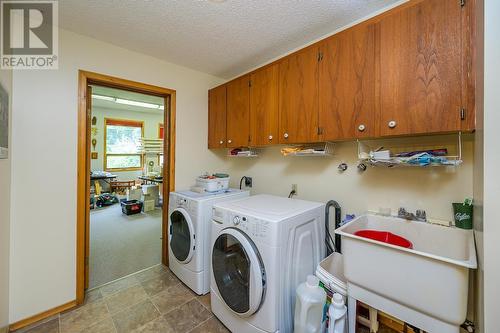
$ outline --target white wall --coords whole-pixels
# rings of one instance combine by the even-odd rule
[[[94,151],[98,153],[98,158],[94,160],[91,160],[91,170],[95,171],[104,170],[104,118],[119,119],[135,120],[144,122],[144,136],[147,138],[158,138],[158,125],[164,123],[164,116],[163,111],[148,112],[140,111],[133,111],[96,107],[92,107],[92,116],[96,116],[97,120],[96,128],[98,129],[97,135],[95,137],[97,144]],[[137,177],[142,174],[142,170],[138,171],[113,171],[113,174],[117,174],[117,180],[137,180]],[[158,158],[154,156],[148,155],[145,162],[146,164],[150,159],[154,161],[156,167],[158,164]]]
[[[381,207],[392,208],[395,214],[400,206],[413,210],[426,209],[429,218],[452,220],[452,202],[461,202],[466,197],[472,197],[473,135],[463,136],[463,165],[453,170],[442,168],[370,168],[364,173],[357,172],[357,142],[336,143],[334,158],[302,157],[283,157],[280,153],[280,147],[267,148],[262,151],[260,157],[250,159],[236,158],[228,159],[226,166],[228,172],[232,178],[232,185],[236,187],[242,175],[252,176],[254,184],[252,193],[270,193],[287,197],[291,189],[291,184],[298,184],[298,198],[325,202],[331,199],[337,200],[342,207],[342,212],[360,214],[369,210],[377,210]],[[394,140],[398,145],[433,142],[438,146],[444,144],[452,148],[457,136],[433,137]],[[340,173],[336,168],[343,160],[350,166],[346,172]]]
[[[477,1],[477,11],[478,17],[475,28],[477,37],[475,41],[478,56],[475,60],[476,74],[476,136],[474,154],[474,230],[478,263],[478,268],[473,275],[473,296],[474,314],[473,319],[475,324],[476,332],[480,333],[485,332],[484,327],[484,243],[483,239],[484,221],[483,207],[484,203],[484,103],[483,99],[484,81],[483,75],[484,71],[483,47],[484,41],[483,37],[484,33],[483,15],[484,11],[483,5],[483,1]]]
[[[207,90],[223,81],[217,78],[66,31],[60,30],[59,69],[42,71],[28,70],[15,72],[13,80],[14,97],[13,112],[13,123],[12,186],[11,220],[10,319],[11,323],[65,303],[75,299],[76,279],[76,212],[77,154],[77,86],[79,69],[87,70],[174,89],[177,93],[176,188],[185,188],[192,184],[194,177],[206,168],[215,169],[224,161],[207,151]]]
[[[11,160],[9,155],[9,159],[0,159],[0,245],[0,332],[4,331],[8,325],[9,307],[9,251],[10,219],[10,199],[11,177]],[[0,83],[12,98],[12,71],[0,70]],[[11,116],[9,113],[9,121],[11,121]],[[10,139],[9,143],[10,147],[12,143]],[[9,107],[11,106],[11,102],[9,102]]]
[[[498,171],[500,164],[500,133],[498,129],[500,122],[500,96],[499,92],[500,82],[500,44],[498,40],[500,29],[500,22],[498,18],[500,14],[500,2],[496,0],[485,0],[484,64],[484,197],[483,215],[484,245],[484,333],[493,333],[499,331],[500,323],[499,309],[500,305],[500,262],[499,258],[500,250],[500,212],[499,208],[500,198],[500,177]]]

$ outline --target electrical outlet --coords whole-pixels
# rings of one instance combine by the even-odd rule
[[[294,191],[295,195],[298,195],[298,185],[296,184],[292,184],[292,191]]]
[[[250,187],[251,188],[253,184],[253,182],[252,177],[250,177],[246,176],[245,179],[245,185],[246,187]]]

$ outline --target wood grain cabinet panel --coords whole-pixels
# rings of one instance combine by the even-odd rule
[[[375,135],[375,24],[357,26],[339,33],[321,42],[320,47],[319,84],[319,117],[320,137],[321,141],[350,139]]]
[[[279,108],[278,92],[279,84],[279,64],[273,64],[251,74],[250,83],[250,146],[263,146],[279,143]]]
[[[462,106],[461,94],[462,84],[462,59],[463,53],[461,41],[462,35],[461,15],[463,10],[457,0],[426,0],[415,5],[398,10],[383,18],[377,23],[378,40],[380,51],[380,132],[381,136],[433,133],[457,131],[461,130],[460,110]]]
[[[226,148],[226,86],[224,85],[209,90],[209,100],[208,129],[208,149],[221,148]]]
[[[318,141],[318,52],[318,46],[314,45],[288,56],[279,62],[279,118],[280,128],[279,143],[295,143],[314,142]]]
[[[250,124],[250,108],[249,75],[245,75],[227,83],[227,147],[229,148],[249,146]]]

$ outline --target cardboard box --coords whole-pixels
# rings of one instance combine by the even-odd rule
[[[155,201],[153,200],[145,200],[143,203],[143,210],[144,212],[148,212],[154,210],[155,208]]]
[[[136,189],[130,188],[132,189],[127,189],[126,193],[126,197],[127,201],[134,200],[141,200],[142,193],[142,189]]]

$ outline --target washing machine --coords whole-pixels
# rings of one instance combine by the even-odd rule
[[[243,198],[249,196],[249,192],[235,189],[230,189],[225,191],[214,193],[198,193],[190,191],[170,192],[168,225],[169,237],[169,268],[179,279],[196,293],[202,295],[209,292],[210,276],[209,272],[210,268],[210,228],[212,212],[212,208],[215,203],[233,200]]]
[[[210,286],[212,311],[232,332],[249,333],[293,332],[295,293],[297,286],[306,279],[307,275],[314,274],[316,267],[325,254],[324,237],[325,233],[324,224],[325,204],[268,195],[257,195],[246,198],[214,205],[212,220],[211,263],[211,279]]]

